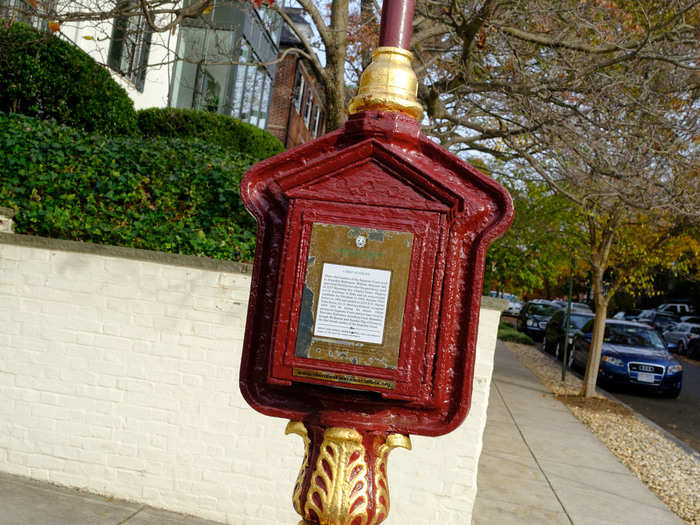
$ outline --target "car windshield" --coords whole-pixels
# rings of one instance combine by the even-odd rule
[[[585,316],[572,314],[571,317],[571,326],[572,326],[577,329],[581,329],[591,318],[590,316]]]
[[[605,329],[604,341],[608,343],[622,346],[651,347],[661,349],[665,348],[664,344],[657,332],[653,330],[635,326],[617,325],[607,325]]]
[[[537,315],[549,315],[555,312],[557,309],[556,307],[548,304],[532,303],[528,310],[529,313]]]

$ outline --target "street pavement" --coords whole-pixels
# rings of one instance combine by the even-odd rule
[[[558,401],[554,400],[533,374],[529,372],[500,341],[496,349],[494,375],[489,402],[488,415],[478,476],[478,490],[472,525],[546,525],[550,524],[603,525],[671,525],[683,523],[623,465],[609,452],[607,448]],[[111,499],[7,474],[0,473],[0,525],[218,525],[214,522],[156,509],[142,504]],[[392,524],[391,514],[385,523]]]
[[[473,525],[609,524],[626,525],[670,525],[683,523],[581,423],[575,418],[500,341],[497,347],[482,454],[479,463],[477,499],[473,513]]]

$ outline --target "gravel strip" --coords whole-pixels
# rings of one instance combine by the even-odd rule
[[[521,362],[539,378],[568,409],[600,439],[621,462],[625,465],[685,522],[694,525],[700,525],[700,460],[695,456],[689,454],[658,431],[641,421],[634,412],[625,406],[601,396],[586,399],[579,395],[582,390],[582,380],[568,372],[565,383],[561,381],[561,364],[532,346],[508,342],[507,346],[514,352]]]

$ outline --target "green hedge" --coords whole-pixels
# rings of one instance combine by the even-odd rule
[[[526,334],[519,331],[509,323],[501,321],[499,324],[497,338],[503,341],[510,341],[523,344],[534,345],[535,343],[531,337]]]
[[[202,255],[231,260],[249,261],[253,258],[256,224],[241,202],[239,192],[240,177],[252,162],[250,158],[235,151],[198,139],[147,139],[124,137],[110,138],[19,115],[0,113],[0,205],[16,209],[16,232],[186,254]]]
[[[60,123],[86,130],[112,135],[117,134],[133,134],[136,130],[136,115],[133,105],[125,90],[114,81],[106,69],[98,64],[86,53],[69,43],[20,23],[8,24],[7,20],[0,20],[0,111],[18,113],[46,120],[53,119]]]
[[[151,108],[137,112],[138,126],[142,134],[147,137],[170,137],[174,138],[195,137],[225,148],[244,152],[250,155],[256,160],[263,160],[285,150],[282,143],[271,134],[252,125],[227,116],[200,110],[193,110],[166,108]]]

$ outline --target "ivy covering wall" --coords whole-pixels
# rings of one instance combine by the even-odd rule
[[[202,139],[211,144],[226,148],[245,152],[251,156],[255,161],[262,160],[284,151],[284,146],[276,137],[269,133],[248,123],[220,114],[199,110],[192,110],[168,108],[150,108],[136,112],[139,131],[146,137],[189,137]]]
[[[256,224],[243,205],[239,195],[240,177],[252,163],[250,155],[194,138],[178,138],[106,137],[16,114],[0,113],[0,205],[16,209],[15,232],[21,233],[186,254],[242,261],[251,261],[254,251]]]

